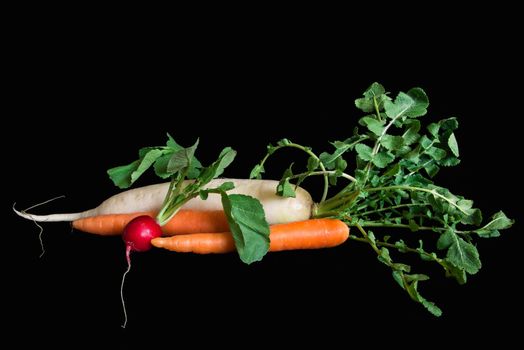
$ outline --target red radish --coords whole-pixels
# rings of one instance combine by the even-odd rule
[[[131,262],[130,255],[132,251],[144,252],[152,248],[151,240],[155,238],[161,237],[162,233],[161,227],[151,216],[143,215],[135,218],[126,225],[123,232],[123,239],[126,245],[126,256],[128,267],[124,274],[123,274],[121,286],[121,297],[124,314],[124,322],[122,326],[124,328],[126,327],[127,319],[127,314],[123,294],[123,289],[125,278],[131,267]]]
[[[151,217],[146,215],[142,215],[135,218],[128,223],[124,229],[123,234],[123,239],[126,244],[126,253],[128,260],[129,258],[128,251],[140,251],[138,252],[146,251],[152,248],[151,241],[154,238],[160,237],[162,234],[161,226]]]

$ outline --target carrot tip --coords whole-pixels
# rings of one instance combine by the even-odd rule
[[[163,248],[164,246],[164,240],[161,238],[155,238],[151,240],[151,244],[156,247],[159,248]]]

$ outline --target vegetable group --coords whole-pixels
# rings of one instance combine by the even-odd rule
[[[445,274],[461,284],[466,283],[468,276],[476,274],[482,266],[475,239],[499,237],[501,230],[511,227],[514,222],[499,210],[485,222],[480,210],[474,207],[473,202],[435,183],[434,179],[441,169],[458,165],[460,152],[455,132],[458,127],[457,118],[446,118],[423,127],[421,119],[427,112],[430,100],[420,87],[399,93],[393,98],[379,83],[373,83],[354,104],[364,113],[349,138],[331,142],[330,151],[317,153],[310,147],[284,139],[267,146],[267,152],[251,171],[249,180],[219,178],[234,159],[237,152],[228,147],[221,151],[215,162],[205,168],[195,156],[199,140],[189,147],[182,147],[169,135],[165,146],[146,147],[139,150],[138,159],[129,164],[110,169],[108,173],[115,185],[122,189],[130,187],[151,167],[160,178],[171,180],[167,183],[132,189],[109,198],[96,208],[80,213],[39,216],[16,211],[19,216],[36,221],[72,221],[75,228],[95,234],[106,235],[124,234],[126,252],[148,250],[151,245],[178,252],[191,252],[203,254],[236,251],[243,262],[249,264],[261,260],[268,251],[333,247],[348,239],[369,245],[380,262],[391,269],[393,279],[410,297],[436,316],[441,314],[440,308],[420,294],[419,285],[430,278],[405,262],[398,262],[403,253],[417,254],[424,261],[437,264]],[[279,181],[261,180],[269,161],[282,149],[294,149],[306,156],[305,168],[297,172],[292,162]],[[300,186],[311,176],[323,177],[322,195],[318,203],[314,203],[309,193]],[[409,232],[409,239],[399,236],[398,231]],[[353,227],[353,234],[349,237],[349,227]]]

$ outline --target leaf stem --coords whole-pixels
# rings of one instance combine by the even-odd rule
[[[455,203],[446,197],[439,193],[434,189],[430,189],[419,187],[410,186],[404,185],[391,185],[393,186],[370,187],[363,190],[370,192],[394,190],[418,191],[429,193],[447,202],[454,207],[463,213],[463,214],[468,215],[468,213],[461,208]]]
[[[382,139],[386,134],[389,129],[394,123],[407,109],[407,106],[406,108],[397,114],[384,128],[382,132],[375,142],[375,144],[373,148],[371,156],[372,158],[368,163],[366,167],[366,175],[362,185],[366,185],[369,175],[369,173],[372,167],[373,163],[373,159],[378,153],[380,149],[381,145],[380,143]]]
[[[443,261],[444,260],[437,257],[435,257],[431,254],[419,248],[417,249],[406,246],[402,246],[404,247],[400,248],[407,252],[419,254],[421,254],[432,260],[437,261],[435,262],[442,263]],[[378,246],[381,246],[390,248],[399,249],[399,247],[394,244],[386,242],[381,241],[377,241],[374,243]],[[357,237],[353,235],[354,236],[350,236],[350,239],[360,242],[367,243],[369,243],[367,239],[359,237]]]
[[[363,242],[366,242],[371,245],[371,246],[375,252],[379,255],[380,255],[380,249],[378,249],[377,245],[370,239],[367,233],[359,223],[355,223],[354,226],[358,227],[357,228],[363,236],[364,237]]]
[[[271,155],[276,151],[283,148],[288,147],[295,148],[301,150],[313,158],[318,161],[321,172],[324,178],[324,184],[323,193],[320,202],[321,203],[325,201],[327,197],[329,185],[328,176],[327,170],[316,154],[312,152],[309,148],[303,146],[292,142],[285,143],[287,144],[279,145],[274,147],[271,153],[267,153],[259,164],[262,168],[269,157]]]
[[[383,223],[381,222],[368,222],[364,221],[366,222],[361,222],[362,227],[373,227],[394,228],[410,228],[410,226],[406,224]],[[418,226],[418,230],[431,231],[436,231],[443,232],[446,230],[445,229],[426,226]]]
[[[317,161],[319,162],[319,166],[322,171],[326,173],[326,168],[320,160],[318,156],[309,149],[301,145],[294,143],[289,143],[287,146],[299,149],[303,151],[313,158]],[[329,185],[328,179],[328,175],[324,173],[324,187],[322,196],[320,202],[321,203],[325,201],[327,197]]]
[[[374,104],[375,112],[379,121],[382,121],[381,114],[380,116],[380,111],[377,100],[375,95],[373,93],[374,97],[373,95],[373,100]]]
[[[391,210],[407,207],[418,206],[424,206],[428,204],[407,203],[406,204],[402,204],[386,207],[374,210],[371,210],[363,213],[359,213],[359,215],[363,216],[381,212]]]
[[[303,173],[294,175],[288,178],[292,179],[297,178],[298,178],[305,175],[311,176],[310,175],[316,176],[314,175],[333,175],[337,172],[334,170],[324,170],[322,171],[305,172]],[[357,180],[352,176],[346,173],[341,173],[340,176],[352,182],[356,182]]]

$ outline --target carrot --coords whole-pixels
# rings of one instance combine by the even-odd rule
[[[206,211],[188,210],[180,210],[170,221],[163,226],[162,230],[164,235],[189,234],[207,232],[222,232],[228,230],[229,228],[224,212],[219,210]],[[80,219],[73,221],[73,227],[78,230],[89,233],[101,235],[119,235],[123,233],[124,228],[130,221],[139,216],[146,215],[156,217],[156,212],[137,212],[126,214],[115,214],[101,215]]]
[[[349,236],[349,228],[344,222],[334,219],[312,219],[309,220],[283,224],[272,225],[270,229],[270,251],[296,250],[299,249],[314,249],[332,247],[339,245],[346,241]],[[221,253],[231,252],[235,250],[235,244],[231,232],[223,232],[221,233],[202,233],[190,234],[161,238],[156,238],[151,241],[153,246],[177,252],[191,252],[200,254]]]

